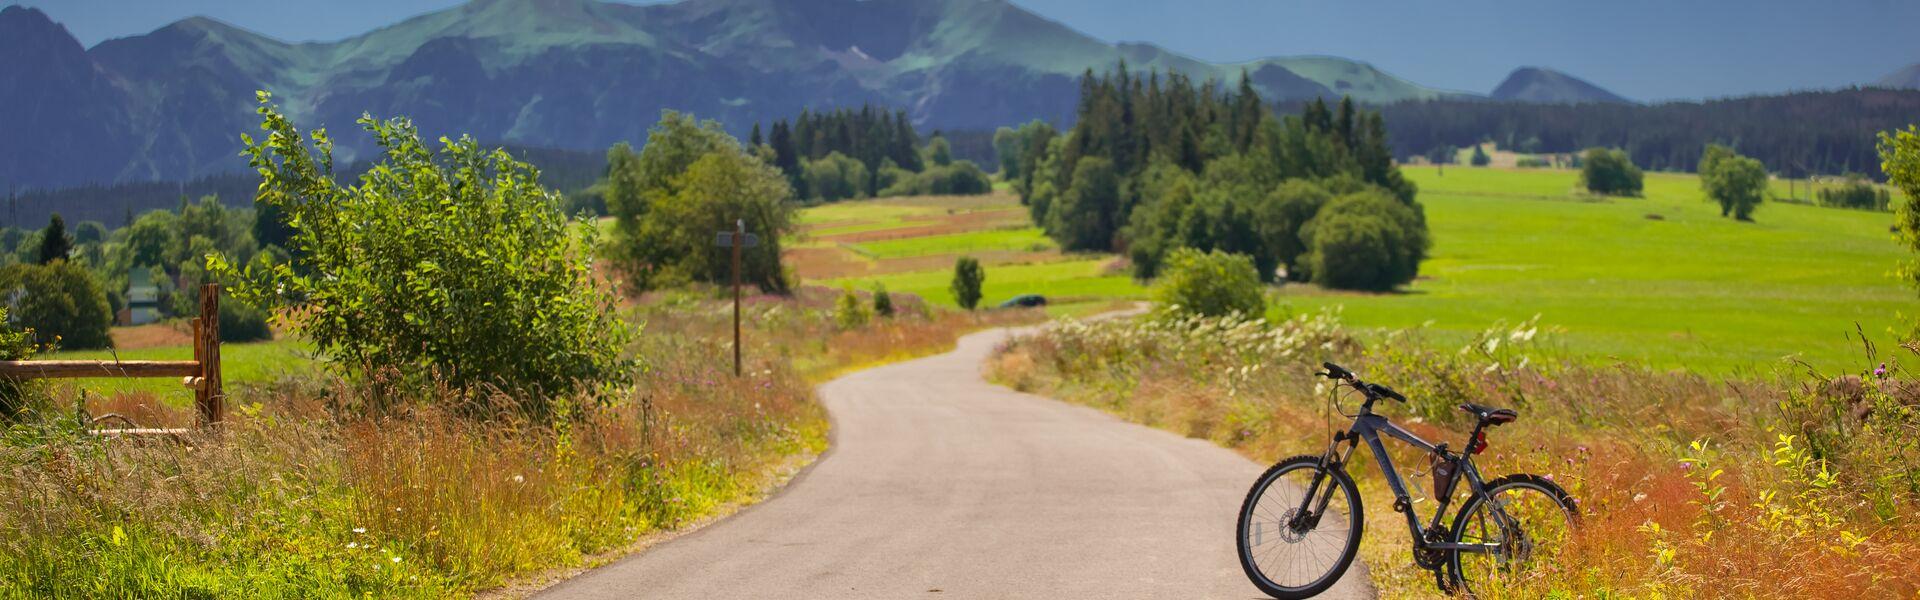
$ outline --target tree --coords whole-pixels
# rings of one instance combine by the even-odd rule
[[[952,163],[953,159],[950,144],[944,137],[937,134],[928,142],[925,151],[926,163],[933,166],[945,166]]]
[[[963,256],[956,261],[954,277],[950,285],[950,289],[958,305],[967,310],[974,310],[981,299],[985,275],[984,269],[977,260],[969,256]]]
[[[1895,227],[1898,239],[1912,251],[1920,252],[1920,127],[1910,125],[1906,129],[1880,133],[1878,137],[1878,150],[1881,157],[1881,170],[1888,175],[1889,183],[1903,192],[1906,199],[1895,208]],[[1902,275],[1911,282],[1920,285],[1920,263],[1909,262],[1902,267]]]
[[[1762,164],[1757,160],[1735,154],[1724,147],[1715,145],[1709,147],[1701,162],[1702,168],[1700,177],[1709,197],[1720,205],[1722,216],[1731,216],[1742,221],[1750,221],[1752,213],[1763,199],[1767,186],[1767,174]]]
[[[1484,144],[1475,144],[1473,148],[1473,152],[1470,159],[1470,165],[1478,167],[1484,167],[1490,164],[1490,157],[1484,150]]]
[[[1050,209],[1047,231],[1065,250],[1110,250],[1114,241],[1115,221],[1120,192],[1120,181],[1113,162],[1105,157],[1089,157],[1081,160],[1076,167],[1067,190]]]
[[[37,262],[41,264],[49,264],[57,260],[66,260],[72,251],[73,239],[66,231],[64,219],[57,213],[51,216],[48,226],[42,231]]]
[[[790,288],[779,262],[779,239],[792,230],[791,188],[780,172],[749,153],[714,121],[697,122],[691,115],[663,110],[661,121],[651,129],[647,145],[633,161],[609,165],[610,189],[622,178],[630,178],[634,201],[609,202],[616,221],[610,252],[634,289],[646,290],[697,282],[723,282],[731,280],[730,252],[713,244],[715,232],[734,229],[735,221],[744,218],[748,231],[760,239],[760,245],[744,250],[743,280],[771,292],[784,293]]]
[[[1590,192],[1608,195],[1635,196],[1639,195],[1643,188],[1643,175],[1641,170],[1634,164],[1622,149],[1589,148],[1582,156],[1581,183]]]
[[[559,196],[539,186],[536,170],[502,150],[485,151],[469,136],[446,142],[437,151],[422,140],[410,120],[358,121],[377,140],[379,163],[350,186],[334,181],[332,142],[321,133],[308,138],[260,91],[263,139],[242,136],[251,165],[262,177],[256,202],[280,208],[293,228],[290,248],[298,252],[305,270],[253,262],[243,267],[223,253],[209,260],[209,270],[230,282],[235,298],[261,308],[297,306],[299,317],[285,322],[347,374],[434,378],[434,383],[470,394],[505,392],[516,412],[540,418],[552,416],[550,399],[621,382],[632,376],[634,363],[623,356],[632,331],[618,315],[613,297],[593,275],[593,225],[572,223],[559,209]]]
[[[1005,181],[1015,181],[1019,176],[1019,166],[1021,159],[1022,141],[1019,135],[1014,129],[1003,126],[996,129],[992,139],[992,143],[999,166],[999,176]]]
[[[74,243],[78,245],[95,244],[105,241],[108,235],[107,229],[101,222],[89,220],[79,223],[75,230],[73,238]]]
[[[56,261],[45,265],[16,264],[0,271],[0,289],[19,290],[23,293],[14,304],[10,316],[18,325],[32,331],[36,342],[40,347],[76,350],[108,348],[114,344],[109,332],[113,317],[105,294],[99,284],[85,268],[67,261]]]
[[[1222,316],[1235,313],[1251,318],[1263,318],[1265,311],[1265,301],[1260,280],[1252,259],[1248,256],[1217,251],[1202,252],[1191,248],[1181,248],[1170,254],[1156,290],[1156,299],[1167,308],[1176,312],[1209,316]]]
[[[1302,235],[1308,252],[1303,261],[1311,281],[1326,288],[1378,291],[1388,291],[1415,278],[1428,246],[1427,232],[1419,212],[1382,191],[1368,190],[1344,195],[1329,201],[1303,229]]]

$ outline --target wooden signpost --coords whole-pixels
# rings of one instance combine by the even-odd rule
[[[212,283],[202,286],[200,316],[191,321],[193,336],[193,361],[50,360],[0,361],[0,378],[31,379],[64,378],[141,378],[180,377],[184,386],[194,390],[198,421],[203,428],[218,423],[223,419],[224,394],[221,367],[218,309],[220,286]],[[120,429],[95,431],[107,435],[136,434],[178,434],[186,432],[180,429]]]
[[[735,230],[718,232],[716,239],[716,246],[731,248],[731,263],[733,295],[733,343],[734,373],[737,378],[742,374],[741,343],[741,314],[742,258],[743,248],[758,246],[757,236],[745,232],[744,219],[737,219]]]

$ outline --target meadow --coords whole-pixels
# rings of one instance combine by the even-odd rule
[[[1762,205],[1751,224],[1722,218],[1690,174],[1648,173],[1642,198],[1600,198],[1577,190],[1578,172],[1570,170],[1409,166],[1402,171],[1419,184],[1434,242],[1420,279],[1395,294],[1329,292],[1310,285],[1285,285],[1271,295],[1270,316],[1278,318],[1339,307],[1349,327],[1379,331],[1425,327],[1433,343],[1454,344],[1498,322],[1515,323],[1538,316],[1570,354],[1598,363],[1623,362],[1720,375],[1806,363],[1828,372],[1855,365],[1864,357],[1857,331],[1884,345],[1907,331],[1903,324],[1920,315],[1913,291],[1890,274],[1907,255],[1891,238],[1891,214],[1772,202]],[[1151,290],[1132,280],[1118,257],[1098,254],[1064,254],[1029,223],[1015,196],[998,192],[982,197],[893,198],[832,204],[801,211],[802,233],[788,254],[797,274],[813,283],[914,293],[941,307],[953,305],[948,287],[953,259],[970,253],[987,267],[985,306],[1028,292],[1049,296],[1056,314],[1086,314],[1121,300],[1146,298]]]

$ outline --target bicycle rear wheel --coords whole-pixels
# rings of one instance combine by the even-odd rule
[[[1488,483],[1485,496],[1474,496],[1463,505],[1455,518],[1451,538],[1454,543],[1483,545],[1489,549],[1483,552],[1455,551],[1448,563],[1448,581],[1456,591],[1472,592],[1515,582],[1522,578],[1543,576],[1540,566],[1554,564],[1571,543],[1578,526],[1578,510],[1574,498],[1550,480],[1532,475],[1509,475]]]
[[[1307,598],[1325,591],[1338,581],[1354,560],[1364,527],[1361,499],[1353,481],[1343,470],[1322,469],[1319,456],[1297,456],[1279,462],[1263,474],[1251,488],[1240,511],[1236,536],[1239,559],[1249,579],[1263,592],[1277,599]],[[1307,491],[1314,490],[1313,502],[1307,502]]]

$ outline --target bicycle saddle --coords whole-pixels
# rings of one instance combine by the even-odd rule
[[[1518,413],[1512,409],[1498,408],[1472,403],[1459,404],[1460,409],[1475,415],[1484,423],[1491,425],[1499,425],[1512,422],[1517,419]]]

